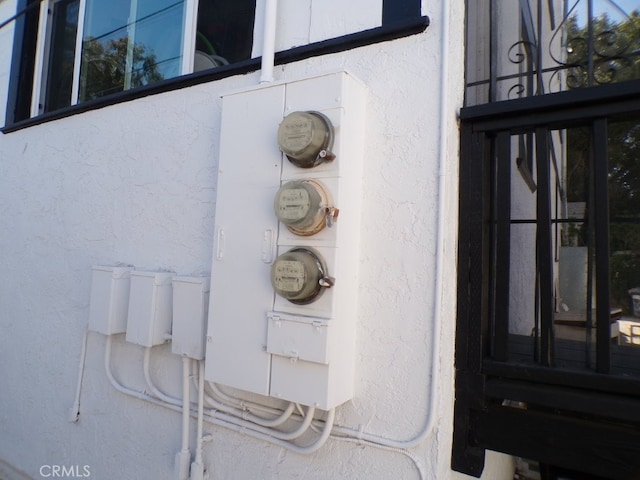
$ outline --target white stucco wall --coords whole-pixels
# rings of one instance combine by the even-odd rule
[[[89,333],[79,421],[72,424],[66,419],[74,397],[83,332],[88,319],[91,265],[125,262],[142,269],[167,269],[182,274],[208,272],[211,264],[221,94],[259,83],[259,71],[92,111],[0,136],[0,258],[3,269],[0,288],[0,459],[36,479],[42,465],[89,465],[92,479],[173,479],[174,456],[180,449],[180,414],[127,396],[111,388],[104,371],[105,336]],[[344,68],[365,83],[368,89],[360,277],[356,398],[337,409],[336,423],[391,439],[408,440],[419,434],[426,421],[432,379],[437,379],[434,430],[424,442],[409,450],[427,479],[468,478],[450,471],[454,392],[453,375],[455,322],[458,134],[455,113],[462,103],[463,0],[449,2],[450,25],[441,25],[440,1],[424,7],[432,25],[422,34],[275,68],[276,80],[294,79]],[[208,424],[204,425],[212,440],[205,444],[204,461],[212,479],[419,479],[419,472],[409,456],[393,451],[330,439],[322,449],[309,456],[298,455],[243,434]],[[115,376],[128,386],[143,391],[143,351],[115,335],[112,362]],[[152,375],[167,393],[179,396],[181,364],[167,346],[153,348]],[[444,276],[441,307],[434,320],[440,325],[438,364],[431,365],[436,255],[442,255]],[[439,162],[445,162],[445,239],[443,252],[436,252]],[[509,458],[489,455],[484,478],[495,480],[512,478]],[[442,97],[442,28],[449,28],[447,95]],[[6,91],[2,73],[8,71],[8,55],[0,53],[0,87]],[[0,31],[0,52],[8,51],[12,40]],[[440,99],[444,98],[447,124],[440,124]],[[445,141],[444,156],[440,156],[440,142]]]

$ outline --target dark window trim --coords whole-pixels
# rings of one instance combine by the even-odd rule
[[[206,71],[198,72],[169,79],[150,85],[107,96],[94,100],[85,102],[52,112],[4,126],[0,131],[5,134],[32,126],[67,117],[88,111],[95,110],[155,94],[177,90],[213,81],[232,76],[246,74],[259,70],[261,65],[261,57],[260,57]],[[425,16],[386,23],[379,27],[294,48],[276,53],[274,64],[279,65],[291,63],[319,56],[342,52],[364,46],[393,40],[417,34],[424,32],[429,25],[429,17]]]
[[[33,78],[34,71],[36,43],[38,24],[38,11],[33,9],[40,4],[40,0],[18,0],[17,5],[19,12],[13,17],[0,24],[0,28],[15,20],[14,37],[12,51],[12,66],[10,71],[5,119],[6,124],[14,123],[17,118],[29,116],[31,106]],[[25,85],[29,85],[29,89],[20,88]]]
[[[421,0],[383,0],[382,23],[383,25],[412,18],[418,18],[421,14]]]

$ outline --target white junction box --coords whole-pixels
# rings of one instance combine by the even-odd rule
[[[348,72],[341,71],[311,78],[264,86],[223,96],[210,303],[208,316],[205,379],[243,390],[327,409],[337,406],[353,397],[358,279],[362,171],[364,144],[366,88]]]
[[[163,344],[167,341],[171,333],[172,313],[172,279],[175,274],[168,272],[151,272],[133,270],[131,276],[128,315],[128,321],[126,333],[126,340],[131,343],[147,347]]]
[[[130,278],[131,266],[92,266],[92,276],[89,319],[89,330],[108,335],[124,333],[127,327],[127,314],[129,299]]]
[[[203,361],[205,357],[206,326],[210,287],[210,277],[187,277],[174,277],[172,282],[173,290],[172,353]]]

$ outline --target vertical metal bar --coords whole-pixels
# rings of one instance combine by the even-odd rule
[[[536,84],[537,88],[536,95],[540,95],[544,93],[544,87],[542,75],[543,75],[543,28],[542,11],[541,0],[537,1],[537,34],[536,57]]]
[[[496,190],[495,267],[495,295],[493,337],[493,357],[498,361],[508,361],[509,308],[510,262],[510,234],[511,206],[511,135],[507,132],[500,132],[496,139],[496,161],[497,167],[495,192]]]
[[[598,119],[593,122],[594,183],[594,199],[595,249],[596,317],[596,371],[600,373],[608,373],[610,369],[610,329],[609,268],[609,213],[608,190],[608,159],[607,150],[608,136],[606,119]]]
[[[496,14],[498,10],[495,6],[496,0],[489,0],[489,24],[490,40],[489,51],[490,73],[489,96],[489,102],[495,102],[497,99],[497,59],[498,37],[499,34],[496,19]]]
[[[484,145],[487,143],[484,134],[474,133],[472,125],[462,122],[461,127],[460,148],[459,195],[458,300],[455,357],[456,376],[455,381],[456,396],[454,408],[454,426],[451,463],[452,467],[479,477],[484,467],[484,449],[470,445],[470,419],[473,407],[482,404],[484,393],[481,371],[484,352],[482,345],[482,319],[485,315],[486,289],[484,279],[487,273],[487,255],[483,254],[486,249],[486,223],[484,215],[486,194],[485,162]]]
[[[461,229],[460,234],[468,236],[460,238],[459,260],[461,267],[458,298],[464,301],[458,308],[458,332],[456,344],[456,352],[461,354],[456,358],[456,367],[474,373],[481,373],[483,357],[487,354],[486,341],[486,333],[488,321],[489,267],[487,213],[489,203],[485,145],[488,143],[483,134],[473,133],[470,125],[462,127],[461,138],[461,186],[460,207],[461,222],[468,222],[467,229]]]
[[[593,4],[593,0],[588,0],[588,9],[587,30],[588,34],[587,47],[587,72],[588,76],[587,83],[588,86],[593,86],[595,82],[594,81],[594,31]]]
[[[539,275],[540,297],[540,361],[543,366],[553,366],[553,322],[554,306],[553,283],[553,259],[551,213],[551,189],[548,138],[548,130],[543,127],[538,127],[535,132],[536,142],[536,156],[538,188],[537,193],[537,268]]]
[[[588,186],[587,207],[584,220],[586,228],[587,242],[587,270],[586,293],[586,303],[585,307],[586,317],[586,334],[585,357],[585,365],[588,369],[592,367],[592,339],[594,322],[593,311],[594,302],[593,295],[595,286],[593,281],[594,277],[595,214],[595,202],[594,193],[595,189],[594,180],[595,176],[594,159],[593,135],[590,135],[590,142],[588,156]]]

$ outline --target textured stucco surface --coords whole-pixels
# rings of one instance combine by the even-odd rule
[[[180,449],[180,414],[117,393],[109,384],[104,371],[105,336],[89,333],[80,417],[76,424],[67,422],[67,411],[73,402],[83,333],[89,310],[91,265],[124,262],[142,269],[169,269],[181,275],[208,272],[211,265],[221,94],[258,83],[258,72],[120,104],[24,129],[0,137],[0,258],[0,289],[0,458],[37,479],[43,464],[90,465],[93,479],[173,479],[174,454]],[[424,7],[432,25],[422,34],[276,68],[276,80],[295,79],[344,68],[365,83],[368,88],[360,275],[356,393],[354,400],[338,408],[335,423],[394,439],[409,440],[420,432],[426,420],[433,367],[438,370],[436,422],[433,434],[412,451],[429,479],[467,478],[449,471],[454,393],[453,390],[458,133],[455,115],[462,96],[463,0],[451,1],[447,123],[439,124],[441,47],[440,2]],[[220,427],[204,425],[212,437],[203,450],[206,465],[214,479],[419,479],[415,464],[403,454],[330,439],[323,449],[306,457]],[[441,308],[436,319],[440,326],[439,363],[431,366],[439,172],[440,162],[446,162],[444,277]],[[121,334],[113,339],[112,362],[115,376],[131,388],[144,389],[142,348],[126,344]],[[168,393],[179,397],[181,365],[168,346],[154,347],[151,369],[156,382]],[[12,35],[0,30],[0,94],[4,99]],[[487,458],[486,479],[508,478],[509,460],[493,455]],[[446,155],[440,158],[440,141],[446,142]],[[11,9],[7,1],[0,3],[0,13]]]

